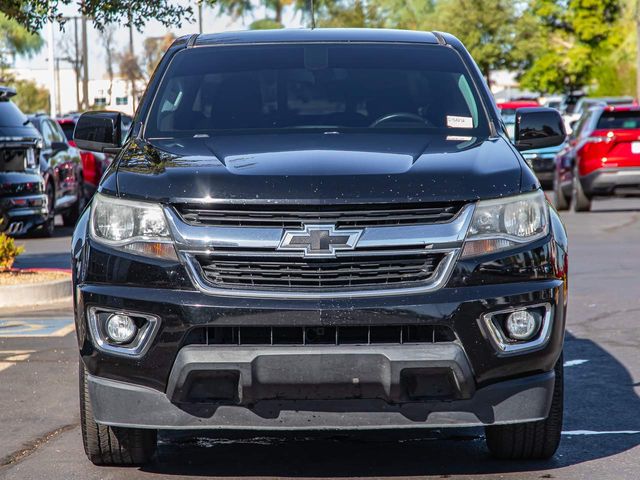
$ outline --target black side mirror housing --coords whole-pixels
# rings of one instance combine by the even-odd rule
[[[121,149],[122,135],[122,124],[120,112],[106,111],[96,111],[83,113],[78,120],[74,132],[74,140],[79,149],[97,152],[108,153],[117,153]]]
[[[61,152],[68,150],[69,145],[65,142],[52,142],[51,144],[51,148],[54,155]]]
[[[561,116],[557,110],[549,108],[537,107],[528,107],[516,109],[515,134],[515,146],[520,151],[550,147],[561,145],[564,141],[566,137],[566,130]]]

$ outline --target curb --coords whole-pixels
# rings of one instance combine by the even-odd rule
[[[4,308],[11,307],[25,307],[52,303],[72,298],[72,286],[71,277],[69,274],[69,278],[42,283],[36,283],[20,285],[7,285],[0,288],[0,307]]]

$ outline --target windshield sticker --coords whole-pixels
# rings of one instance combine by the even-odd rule
[[[473,121],[471,117],[455,116],[451,116],[449,115],[446,117],[447,121],[447,126],[450,128],[473,128]]]

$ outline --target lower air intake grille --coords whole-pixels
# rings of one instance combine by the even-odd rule
[[[219,345],[330,345],[415,344],[449,342],[455,341],[455,335],[449,327],[438,325],[395,325],[391,326],[351,326],[329,327],[239,327],[235,326],[223,327],[201,327],[191,330],[187,337],[186,344]]]

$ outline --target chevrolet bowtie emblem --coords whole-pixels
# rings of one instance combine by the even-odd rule
[[[304,230],[285,230],[284,234],[278,248],[280,250],[287,250],[302,251],[305,256],[318,256],[331,257],[335,256],[335,252],[341,250],[353,250],[362,234],[362,230],[336,230],[334,225],[305,225]]]

